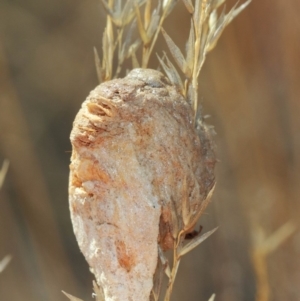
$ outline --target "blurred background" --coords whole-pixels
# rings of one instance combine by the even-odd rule
[[[216,171],[217,186],[212,203],[200,222],[206,232],[218,225],[220,229],[199,247],[184,257],[181,265],[172,300],[208,300],[212,293],[216,293],[216,301],[269,301],[300,301],[300,234],[298,230],[300,185],[300,0],[255,0],[226,29],[216,48],[208,57],[200,77],[200,96],[204,113],[211,116],[206,122],[215,126],[217,150],[219,161]],[[14,257],[0,277],[0,300],[47,301],[67,300],[61,289],[85,300],[92,300],[92,276],[84,259],[80,253],[72,230],[68,208],[68,168],[71,148],[69,137],[74,117],[84,99],[97,84],[93,53],[94,45],[101,51],[101,40],[106,16],[99,0],[0,0],[0,165],[6,157],[10,162],[8,173],[0,193],[0,259],[9,253]],[[190,17],[181,0],[163,26],[177,44],[183,48],[189,32]],[[168,48],[161,38],[156,51],[160,53]],[[157,68],[158,63],[154,55],[150,67]],[[235,4],[235,0],[229,0],[227,10]]]

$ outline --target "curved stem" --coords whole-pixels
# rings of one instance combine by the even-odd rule
[[[169,276],[169,281],[165,296],[164,301],[170,301],[171,296],[173,289],[174,284],[177,273],[181,259],[180,255],[179,257],[178,255],[181,249],[184,238],[180,232],[176,241],[174,241],[173,258],[173,263],[170,278]]]

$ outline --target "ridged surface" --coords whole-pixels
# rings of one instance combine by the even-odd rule
[[[194,114],[186,101],[160,72],[148,69],[134,69],[127,77],[103,83],[90,93],[76,117],[71,135],[73,148],[69,189],[71,213],[74,231],[81,250],[93,271],[99,284],[103,287],[106,300],[145,301],[149,299],[158,258],[156,243],[160,243],[163,249],[170,249],[173,245],[172,229],[173,225],[171,210],[175,208],[180,215],[182,198],[187,197],[192,212],[196,212],[215,182],[213,172],[215,158],[208,131],[202,123],[195,131],[192,119]]]

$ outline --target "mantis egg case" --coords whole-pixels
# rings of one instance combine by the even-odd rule
[[[158,259],[158,243],[165,250],[173,248],[174,242],[180,228],[186,226],[182,217],[182,200],[186,199],[191,217],[196,216],[201,204],[214,184],[214,173],[215,157],[209,133],[206,127],[202,124],[195,129],[192,109],[183,96],[168,81],[160,72],[148,69],[134,69],[124,78],[104,82],[93,90],[84,102],[75,119],[71,135],[71,141],[73,149],[70,168],[69,197],[71,216],[74,230],[79,246],[104,293],[106,301],[118,300],[127,301],[149,301],[155,271]],[[178,220],[174,221],[175,214]]]

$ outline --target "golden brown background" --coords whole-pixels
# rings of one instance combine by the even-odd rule
[[[207,121],[215,127],[219,162],[217,168],[217,187],[212,204],[201,222],[205,231],[219,225],[219,230],[202,245],[183,259],[176,282],[173,301],[207,300],[215,292],[217,301],[242,301],[259,300],[255,296],[257,287],[270,288],[270,301],[300,301],[300,234],[297,230],[265,259],[262,278],[266,283],[260,283],[252,258],[256,245],[255,241],[262,231],[266,238],[289,220],[297,224],[299,218],[300,168],[300,0],[254,0],[250,6],[227,28],[215,50],[210,54],[200,77],[200,95],[204,113],[212,116]],[[4,185],[0,193],[0,259],[10,253],[14,259],[0,276],[0,300],[45,301],[68,300],[61,293],[62,289],[85,300],[91,300],[92,276],[77,246],[69,218],[67,188],[70,151],[69,135],[74,117],[81,103],[97,83],[92,49],[95,45],[100,51],[105,15],[99,0],[0,0],[0,163],[7,157],[10,161],[10,168]],[[166,21],[165,29],[183,49],[188,34],[189,16],[181,1]],[[167,48],[165,42],[160,38],[158,53]],[[158,64],[155,58],[149,66],[156,68]],[[234,4],[233,0],[228,2],[227,9]]]

